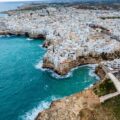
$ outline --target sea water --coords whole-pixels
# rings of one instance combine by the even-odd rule
[[[49,106],[51,101],[79,92],[89,87],[97,81],[100,79],[94,74],[95,65],[82,66],[75,69],[70,72],[67,76],[63,77],[61,77],[48,70],[45,70],[41,68],[42,62],[40,62],[43,58],[44,55],[46,51],[46,49],[41,47],[44,41],[45,40],[31,40],[27,38],[23,37],[9,36],[1,36],[0,39],[0,120],[33,120],[40,111],[48,107]]]

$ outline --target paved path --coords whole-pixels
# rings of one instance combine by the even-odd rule
[[[117,92],[105,95],[105,96],[100,97],[100,102],[103,102],[118,95],[120,94],[120,82],[110,71],[110,70],[103,65],[102,66],[102,67],[108,77],[111,79],[117,90]]]
[[[100,101],[101,103],[109,99],[119,95],[120,93],[118,92],[114,92],[116,93],[113,93],[100,97]]]
[[[116,88],[119,93],[120,91],[120,82],[110,71],[110,70],[103,65],[102,66],[102,67],[106,74],[112,81]]]
[[[120,82],[112,73],[108,73],[107,76],[111,79],[115,86],[118,92],[120,92]]]

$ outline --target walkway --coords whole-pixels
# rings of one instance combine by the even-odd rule
[[[120,92],[120,82],[110,71],[110,70],[103,65],[102,66],[102,67],[108,77],[111,79],[115,86],[118,92]]]
[[[120,81],[111,73],[109,73],[107,74],[110,79],[111,79],[115,86],[118,92],[120,92]]]
[[[116,93],[113,93],[100,97],[100,101],[101,103],[109,99],[119,95],[120,93],[118,92],[114,92]]]
[[[102,68],[108,77],[111,79],[117,90],[117,92],[105,95],[105,96],[100,97],[100,102],[103,102],[118,95],[120,94],[120,81],[114,76],[110,70],[103,65],[102,64]]]

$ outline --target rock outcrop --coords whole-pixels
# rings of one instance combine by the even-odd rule
[[[75,60],[66,60],[65,62],[61,63],[60,64],[55,66],[52,61],[51,63],[49,60],[50,59],[44,58],[43,66],[44,68],[48,68],[52,69],[56,72],[61,75],[64,75],[68,73],[71,69],[80,65],[89,64],[98,64],[102,61],[105,60],[114,60],[115,58],[119,58],[120,56],[120,49],[118,49],[118,51],[111,53],[104,53],[104,52],[99,55],[98,56],[96,52],[96,56],[95,54],[90,54],[87,56],[83,56],[85,55],[77,57]]]
[[[97,107],[95,106],[99,106],[100,104],[99,98],[90,90],[87,90],[81,93],[76,94],[69,97],[67,97],[61,100],[56,100],[58,101],[53,102],[48,110],[44,110],[43,112],[39,113],[36,119],[37,120],[88,120],[88,118],[92,120],[92,118],[95,116],[91,115],[92,111]],[[81,115],[86,112],[87,112],[86,119]]]

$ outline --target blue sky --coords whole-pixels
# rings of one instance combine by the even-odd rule
[[[0,2],[9,2],[9,1],[15,1],[16,2],[16,1],[36,1],[36,0],[0,0]],[[39,1],[42,1],[42,0],[39,0]],[[37,1],[38,1],[38,0]]]
[[[0,0],[0,2],[12,1],[18,1],[16,0]],[[21,1],[25,1],[23,0],[18,0]]]
[[[56,2],[60,1],[64,1],[63,2],[67,1],[71,2],[70,1],[74,2],[72,1],[97,1],[95,2],[100,1],[110,1],[117,2],[115,1],[120,2],[120,0],[0,0],[0,2],[6,2],[13,1],[14,2],[19,1],[17,2],[22,1],[45,1],[43,2],[50,1],[58,1]]]

